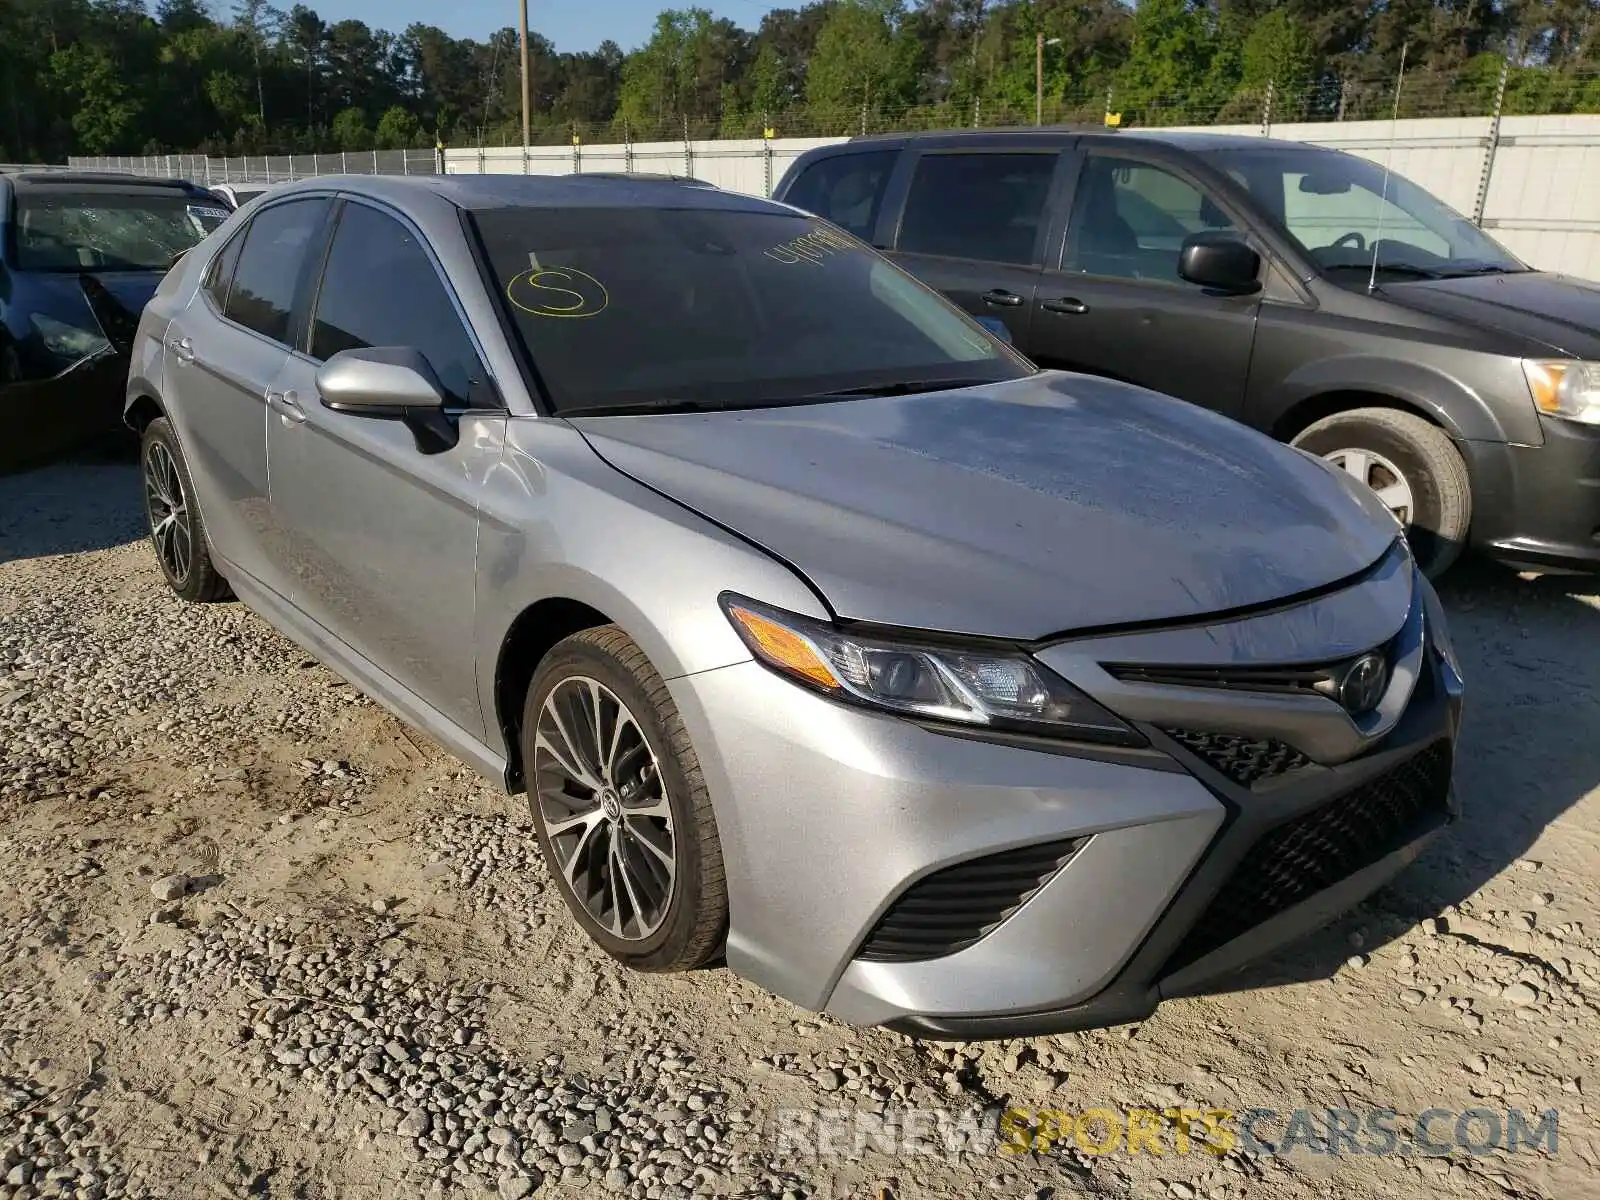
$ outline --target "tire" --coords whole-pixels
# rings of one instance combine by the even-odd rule
[[[1442,429],[1413,414],[1384,408],[1363,408],[1337,413],[1312,424],[1292,440],[1294,446],[1328,459],[1340,460],[1358,476],[1363,462],[1344,452],[1355,451],[1369,455],[1367,483],[1382,488],[1395,474],[1412,499],[1405,520],[1407,536],[1420,566],[1428,577],[1437,578],[1456,561],[1466,546],[1471,517],[1470,482],[1465,463],[1449,436]]]
[[[687,971],[706,964],[721,952],[727,933],[728,911],[724,866],[715,817],[695,751],[664,682],[640,648],[616,626],[585,630],[558,643],[541,663],[528,689],[520,734],[528,803],[545,863],[575,919],[595,943],[626,966],[643,971]],[[582,782],[569,767],[573,752],[554,753],[563,731],[580,744],[583,772],[601,787]],[[671,882],[661,886],[661,851],[671,849]],[[614,701],[628,717],[607,723],[604,715]],[[600,879],[600,860],[616,884],[613,889]],[[616,746],[611,765],[598,765]],[[579,731],[598,726],[598,737]]]
[[[195,500],[194,486],[176,437],[167,419],[158,417],[147,426],[140,441],[141,480],[152,545],[167,585],[182,599],[196,603],[208,603],[228,599],[231,594],[228,583],[217,570],[211,558],[204,523]]]

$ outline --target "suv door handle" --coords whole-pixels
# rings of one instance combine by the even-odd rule
[[[291,390],[280,392],[268,390],[266,394],[267,404],[289,423],[302,423],[308,417],[300,405],[296,391]]]
[[[982,299],[985,304],[1000,307],[1015,307],[1023,305],[1023,297],[1006,289],[996,288],[983,294]]]
[[[1089,312],[1089,306],[1076,298],[1065,297],[1060,299],[1043,301],[1041,307],[1047,311],[1055,313],[1079,315]]]
[[[167,345],[179,362],[184,363],[190,363],[194,361],[195,355],[191,339],[186,336],[168,338]]]

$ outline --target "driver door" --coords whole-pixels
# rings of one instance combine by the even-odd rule
[[[484,478],[498,460],[505,420],[481,356],[431,250],[417,231],[387,211],[348,199],[342,203],[304,339],[291,355],[269,402],[267,453],[271,506],[283,534],[295,608],[474,739],[484,736],[473,649],[479,497]],[[444,386],[460,435],[455,447],[424,454],[403,422],[333,411],[321,403],[316,381],[319,364],[340,350],[405,346],[422,352]]]
[[[1058,263],[1044,270],[1035,299],[1030,344],[1039,365],[1104,375],[1160,391],[1236,417],[1242,410],[1261,296],[1219,296],[1178,278],[1178,260],[1184,238],[1201,231],[1244,232],[1244,225],[1180,166],[1109,148],[1086,153],[1074,188],[1066,238]]]

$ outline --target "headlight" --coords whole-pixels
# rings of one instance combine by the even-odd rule
[[[1024,653],[886,640],[853,635],[823,623],[731,595],[723,596],[724,611],[754,656],[768,667],[825,694],[910,716],[965,725],[1124,745],[1144,745],[1144,739],[1122,721]]]
[[[75,360],[87,358],[111,349],[111,344],[100,332],[81,329],[45,315],[34,313],[30,319],[47,350],[58,356]]]
[[[1535,405],[1542,413],[1589,425],[1600,425],[1600,363],[1569,360],[1522,360],[1522,366]]]

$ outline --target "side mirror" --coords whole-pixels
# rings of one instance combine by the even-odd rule
[[[989,316],[980,316],[975,318],[980,325],[999,340],[1008,345],[1014,345],[1014,340],[1010,330],[1004,321],[998,318]]]
[[[1178,273],[1182,279],[1208,289],[1232,295],[1250,295],[1262,290],[1259,278],[1262,264],[1260,255],[1235,234],[1206,232],[1192,235],[1185,239],[1179,258]]]
[[[354,416],[403,421],[411,430],[422,453],[437,453],[457,444],[456,424],[445,414],[445,390],[424,355],[410,347],[385,347],[343,351],[332,356],[317,370],[316,381],[322,404],[331,410]]]

